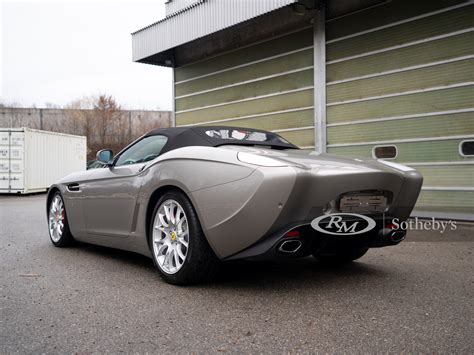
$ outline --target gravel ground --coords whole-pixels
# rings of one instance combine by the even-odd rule
[[[412,232],[400,246],[372,250],[358,262],[336,269],[323,267],[311,258],[281,263],[237,262],[223,265],[222,275],[211,283],[190,287],[178,287],[165,284],[156,272],[150,259],[136,254],[83,244],[69,249],[54,248],[48,238],[45,217],[45,194],[27,197],[0,196],[0,353],[92,353],[235,352],[355,352],[362,353],[387,352],[474,353],[474,301],[473,224],[459,224],[456,231],[449,231],[442,235],[423,232]]]

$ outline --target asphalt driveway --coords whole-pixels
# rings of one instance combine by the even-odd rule
[[[212,283],[189,287],[178,287],[165,284],[155,271],[151,260],[136,254],[87,245],[66,249],[53,248],[48,238],[45,217],[45,195],[27,197],[0,196],[0,353],[31,353],[152,352],[344,352],[407,352],[472,353],[474,349],[474,258],[474,226],[466,224],[440,235],[413,231],[400,246],[372,250],[357,263],[337,269],[323,267],[311,258],[283,263],[240,262],[224,265],[222,275]]]

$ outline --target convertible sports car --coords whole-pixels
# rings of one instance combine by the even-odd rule
[[[47,215],[50,238],[56,247],[70,246],[74,240],[137,252],[152,258],[161,276],[170,283],[179,284],[198,282],[212,275],[221,261],[237,259],[271,259],[301,257],[311,255],[326,263],[341,263],[358,259],[371,248],[398,244],[406,235],[398,226],[409,217],[421,189],[422,176],[412,169],[392,162],[344,158],[300,149],[276,134],[262,130],[234,127],[198,127],[155,129],[132,143],[114,157],[111,150],[100,150],[96,159],[106,167],[73,173],[50,187],[47,198]]]

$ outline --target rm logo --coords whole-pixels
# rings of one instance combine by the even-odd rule
[[[311,226],[316,230],[325,234],[338,235],[354,235],[366,233],[371,230],[376,226],[376,222],[372,218],[362,215],[351,213],[335,213],[337,214],[324,215],[317,218],[312,221]]]

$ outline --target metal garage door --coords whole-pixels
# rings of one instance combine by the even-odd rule
[[[383,2],[379,6],[328,22],[327,29],[327,152],[341,155],[370,157],[382,156],[393,157],[393,161],[413,166],[425,176],[423,191],[415,208],[420,211],[438,211],[463,216],[474,213],[474,159],[471,142],[474,138],[474,35],[473,29],[474,7],[473,2],[457,1],[419,1],[394,0]]]
[[[276,131],[293,142],[301,146],[314,146],[313,113],[313,34],[312,27],[280,37],[175,69],[176,125],[213,124],[260,128]]]

